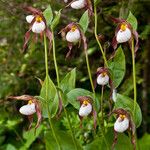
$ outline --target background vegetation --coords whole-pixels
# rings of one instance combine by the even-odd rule
[[[26,14],[22,8],[22,6],[27,5],[39,8],[43,10],[50,4],[55,13],[57,11],[62,8],[61,20],[55,32],[56,42],[56,54],[59,68],[59,72],[61,79],[71,70],[76,67],[77,72],[76,79],[76,88],[83,88],[91,91],[83,49],[75,46],[70,59],[65,60],[65,56],[68,50],[67,48],[67,44],[58,33],[65,26],[72,21],[78,21],[84,12],[84,10],[73,10],[69,7],[65,9],[65,3],[61,0],[47,0],[43,1],[37,0],[8,0],[10,1],[0,0],[0,79],[0,150],[7,149],[7,150],[24,149],[36,149],[41,150],[46,148],[54,150],[55,145],[55,141],[51,135],[47,122],[43,120],[42,124],[34,137],[33,130],[27,132],[28,123],[27,118],[18,113],[18,110],[25,102],[8,101],[7,97],[11,95],[21,95],[25,94],[34,95],[39,95],[41,87],[37,78],[44,80],[45,75],[44,58],[44,50],[43,43],[39,40],[35,45],[32,41],[26,53],[21,53],[24,35],[28,28],[28,25],[25,20]],[[143,150],[148,150],[150,147],[150,127],[150,117],[149,119],[150,111],[149,99],[150,95],[150,61],[149,63],[150,55],[149,47],[150,33],[150,23],[149,12],[150,2],[146,0],[102,0],[97,7],[98,11],[98,33],[105,36],[105,42],[103,44],[109,57],[113,52],[113,50],[110,43],[114,34],[115,26],[109,19],[109,15],[116,17],[120,17],[127,18],[130,10],[138,20],[138,32],[140,36],[140,46],[136,58],[137,82],[138,98],[138,102],[142,110],[143,119],[141,125],[137,130],[137,134],[139,147]],[[76,137],[86,150],[96,149],[99,144],[99,140],[93,140],[94,135],[92,121],[87,119],[83,125],[83,129],[79,128],[79,119],[77,115],[78,111],[74,109],[71,105],[67,105],[67,109],[71,118],[71,122],[75,130]],[[88,50],[92,73],[93,78],[98,67],[103,65],[103,60],[97,44],[93,34],[94,30],[93,26],[94,22],[92,17],[86,35],[88,38]],[[117,90],[120,93],[128,96],[133,97],[133,89],[131,67],[132,69],[130,50],[125,46],[123,46],[126,60],[126,76]],[[63,113],[61,119],[55,118],[52,120],[55,125],[56,132],[65,150],[73,149],[73,145],[68,131],[68,124]],[[55,84],[56,82],[56,76],[52,56],[50,56],[49,67],[49,73]],[[124,149],[126,149],[127,144],[128,141],[124,139],[121,144],[124,144]],[[97,89],[97,93],[99,93],[99,89]]]

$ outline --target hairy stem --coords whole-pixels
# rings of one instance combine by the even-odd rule
[[[58,69],[56,57],[55,42],[54,34],[52,30],[52,40],[53,44],[52,42],[53,46],[53,56],[55,68],[57,80],[58,87],[60,87],[60,82]],[[76,149],[77,150],[77,144],[75,139],[75,135],[73,131],[73,129],[71,125],[70,119],[68,115],[67,111],[64,104],[63,103],[63,99],[62,102],[62,103],[66,117],[68,121],[69,127],[70,129],[73,142]],[[59,92],[61,98],[62,100],[61,92],[60,94]]]
[[[51,119],[51,113],[50,112],[48,102],[47,105],[47,109],[49,122],[52,132],[54,138],[58,146],[58,149],[61,150],[61,147],[59,142],[55,133]],[[46,37],[44,33],[44,41],[45,55],[45,64],[46,76],[46,80],[48,77],[48,59],[47,50],[47,46]],[[48,98],[48,85],[46,81],[46,101]]]
[[[98,38],[97,31],[97,11],[96,6],[94,6],[94,10],[95,22],[95,32],[94,30],[96,40],[98,44],[103,57],[105,66],[108,68],[108,64],[104,51],[100,42]]]

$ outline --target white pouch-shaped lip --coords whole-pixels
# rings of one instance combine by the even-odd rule
[[[26,21],[29,23],[31,23],[34,18],[34,16],[33,15],[30,15],[26,16]]]
[[[87,105],[82,104],[79,110],[79,115],[82,117],[88,116],[92,111],[92,106],[89,102]]]
[[[74,30],[76,31],[69,30],[71,31],[67,32],[66,36],[66,40],[69,42],[74,43],[74,42],[78,42],[80,38],[80,31],[77,29]]]
[[[46,27],[45,23],[43,21],[39,22],[35,21],[32,26],[32,31],[35,33],[40,33],[44,31]]]
[[[71,7],[74,9],[81,9],[85,7],[85,0],[76,0],[78,1],[73,1],[75,2],[71,3]]]
[[[28,104],[23,106],[19,109],[19,112],[24,115],[31,115],[35,113],[36,112],[35,105],[33,102],[32,104]]]
[[[97,84],[101,85],[105,85],[108,84],[109,80],[109,77],[106,73],[105,77],[102,72],[100,75],[99,73],[99,76],[97,78]]]
[[[129,38],[130,40],[132,33],[131,35],[131,30],[128,28],[127,28],[123,31],[120,29],[117,34],[116,39],[118,43],[123,43],[129,41]]]
[[[129,119],[125,117],[123,120],[119,117],[118,117],[114,125],[114,130],[117,132],[123,133],[125,131],[129,128]]]

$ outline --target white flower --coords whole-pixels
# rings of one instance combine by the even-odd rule
[[[112,95],[112,99],[115,103],[117,100],[117,93],[116,89],[113,89]]]
[[[40,33],[44,31],[46,27],[44,22],[43,21],[39,22],[35,21],[32,27],[32,31],[35,33]]]
[[[81,9],[85,7],[85,0],[76,0],[78,1],[73,1],[75,2],[71,3],[71,7],[74,9]]]
[[[92,106],[89,102],[85,101],[84,101],[79,110],[79,115],[82,117],[88,116],[91,112],[92,110]]]
[[[117,34],[116,39],[118,43],[123,43],[128,41],[131,37],[132,36],[131,31],[127,26],[126,24],[122,24],[120,28],[120,29]]]
[[[26,16],[26,21],[29,23],[31,23],[34,18],[34,16],[33,15],[30,15]]]
[[[101,85],[105,85],[108,84],[109,80],[109,76],[107,74],[101,73],[97,78],[97,84]]]
[[[32,103],[30,104],[29,104],[22,106],[19,110],[20,113],[24,115],[31,115],[35,113],[36,112],[35,105],[36,104]]]
[[[64,0],[65,3],[69,2],[67,1],[69,0]]]
[[[80,31],[76,28],[72,27],[74,28],[72,29],[68,32],[67,32],[66,36],[66,40],[69,42],[75,43],[73,42],[78,42],[80,38]]]
[[[129,128],[129,119],[124,115],[120,115],[117,119],[114,125],[114,130],[117,132],[123,133],[125,131]],[[120,116],[121,116],[121,117],[120,118]]]

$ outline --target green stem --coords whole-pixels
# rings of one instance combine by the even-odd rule
[[[95,32],[94,30],[96,40],[98,44],[102,54],[104,61],[105,66],[108,68],[108,64],[104,51],[98,38],[97,31],[97,11],[96,6],[94,6],[94,10],[95,20]]]
[[[55,133],[55,130],[54,130],[51,118],[51,115],[50,110],[48,105],[47,104],[48,116],[49,122],[52,132],[54,138],[58,146],[58,149],[61,150],[62,150],[61,146],[59,142]]]
[[[85,48],[84,52],[85,50],[86,63],[87,65],[88,73],[91,85],[92,90],[94,95],[94,100],[95,98],[95,90],[93,82],[90,68],[88,56],[87,50]]]
[[[104,122],[103,109],[103,96],[104,90],[104,86],[102,84],[101,91],[101,97],[100,101],[101,109],[101,122],[103,123],[101,123],[104,130]]]
[[[107,147],[108,150],[109,148],[107,141],[105,137],[105,131],[104,124],[104,120],[103,107],[103,100],[104,90],[104,86],[102,86],[101,89],[101,97],[100,101],[101,109],[101,124],[100,124],[101,126],[101,130],[105,143]]]
[[[104,60],[104,66],[106,66],[108,68],[109,67],[108,64],[105,54],[105,53],[100,42],[98,38],[97,31],[97,17],[98,19],[97,14],[97,9],[95,5],[94,6],[94,17],[95,15],[94,20],[95,18],[94,22],[95,21],[94,25],[95,23],[95,28],[94,32],[96,40],[98,44]],[[103,136],[105,143],[107,147],[108,150],[109,148],[109,146],[107,140],[105,136],[104,128],[103,127],[104,123],[103,116],[103,88],[102,86],[101,100],[101,107],[102,119],[102,123],[103,124],[99,123],[101,127],[101,132]]]
[[[50,112],[48,102],[47,105],[47,109],[49,122],[52,132],[54,138],[58,146],[59,150],[61,150],[61,147],[59,142],[55,133],[51,119],[51,113]],[[46,80],[48,77],[48,59],[47,50],[47,46],[46,37],[44,33],[44,41],[45,55],[45,62],[46,76]],[[48,85],[46,81],[46,101],[48,98]]]
[[[52,30],[52,37],[53,51],[53,56],[55,68],[57,80],[58,87],[60,87],[60,82],[58,68],[56,57],[55,42],[54,34]],[[70,129],[73,142],[76,149],[77,150],[77,144],[75,138],[75,137],[72,126],[71,125],[70,119],[68,115],[67,111],[64,104],[63,105],[62,103],[64,110],[65,114],[68,121],[69,127]],[[60,96],[62,100],[61,92],[60,95]],[[63,103],[63,99],[62,102]]]
[[[136,82],[136,73],[135,62],[135,58],[134,45],[134,39],[132,39],[132,50],[131,48],[132,54],[132,59],[133,73],[133,79],[134,93],[134,106],[133,115],[135,115],[136,104],[137,100],[137,95]]]

